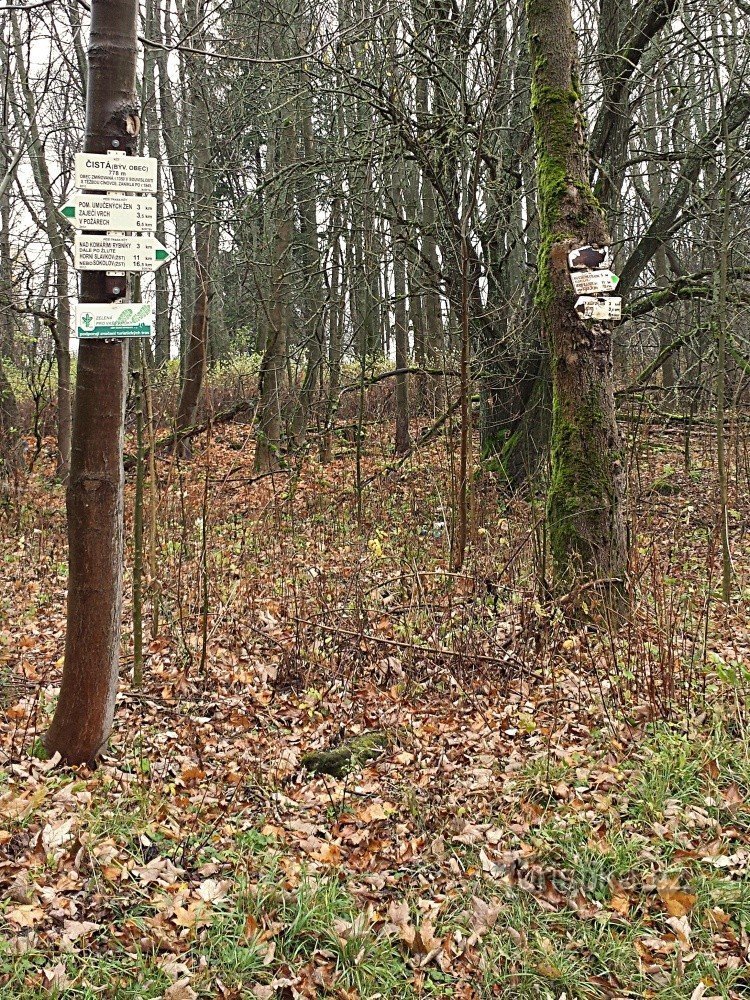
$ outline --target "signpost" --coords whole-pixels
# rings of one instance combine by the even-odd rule
[[[149,196],[114,194],[103,195],[96,194],[77,193],[59,209],[61,213],[75,228],[82,230],[129,232],[152,232],[156,227],[156,219],[157,207],[156,198]]]
[[[127,156],[119,152],[111,151],[105,154],[79,153],[75,155],[75,183],[77,187],[99,191],[124,191],[136,193],[155,193],[157,186],[157,158],[138,156]]]
[[[76,335],[82,339],[88,338],[109,339],[128,337],[150,337],[153,332],[154,324],[153,309],[150,303],[123,303],[103,304],[83,303],[76,306]]]
[[[157,188],[157,159],[152,157],[126,155],[125,150],[111,149],[105,153],[78,153],[75,157],[75,185],[85,190],[76,192],[60,209],[61,214],[78,230],[74,242],[74,261],[77,271],[105,273],[107,295],[116,301],[125,295],[127,272],[154,272],[171,257],[170,252],[152,235],[157,223],[157,201],[153,195]],[[79,338],[103,340],[152,336],[154,328],[153,311],[150,305],[107,301],[79,304],[76,311],[76,332]]]
[[[140,272],[151,272],[157,270],[171,255],[155,237],[87,233],[76,234],[74,248],[75,267],[82,271],[106,271],[120,273],[131,271]]]

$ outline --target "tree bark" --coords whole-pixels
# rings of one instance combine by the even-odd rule
[[[179,432],[194,424],[202,391],[207,361],[208,331],[212,296],[211,261],[215,233],[213,187],[210,162],[208,105],[205,57],[195,53],[188,53],[188,81],[193,115],[194,181],[195,196],[194,217],[195,221],[194,302],[184,362],[184,373],[175,426]],[[178,446],[183,458],[189,458],[191,451],[190,440],[182,437]],[[203,4],[198,0],[194,12],[194,24],[201,24]],[[195,32],[197,48],[203,47],[204,32],[199,27]]]
[[[405,247],[406,237],[403,216],[403,194],[399,167],[394,165],[391,194],[393,205],[394,218],[391,228],[391,237],[393,257],[395,341],[395,359],[396,369],[400,372],[395,379],[395,451],[397,455],[404,454],[410,447],[409,422],[409,404],[408,375],[402,370],[408,367],[408,334],[406,304],[406,274]]]
[[[82,340],[79,348],[70,480],[67,492],[69,567],[66,647],[60,697],[44,743],[50,755],[58,751],[66,763],[92,762],[101,753],[112,730],[117,685],[121,620],[123,545],[123,453],[125,396],[127,381],[127,341]],[[134,153],[140,123],[135,89],[137,0],[92,0],[88,61],[87,111],[85,151],[102,153],[114,148]],[[81,302],[103,302],[108,300],[105,272],[84,272],[81,277]]]
[[[153,49],[147,48],[144,53],[143,96],[143,114],[148,154],[158,159],[160,154],[159,123],[156,102],[157,91],[156,60]],[[168,362],[170,355],[170,341],[168,287],[168,268],[162,267],[155,274],[155,325],[154,362],[159,369]],[[159,166],[158,175],[156,237],[164,245],[165,239],[163,173]],[[155,12],[155,0],[146,0],[145,11],[145,33],[147,37],[158,40],[161,34],[159,19]]]
[[[577,55],[569,0],[527,0],[532,68],[532,107],[536,144],[541,245],[538,263],[539,280],[537,298],[544,330],[550,345],[553,389],[552,464],[547,504],[547,521],[556,590],[569,590],[577,582],[606,581],[606,588],[616,594],[622,590],[626,568],[623,456],[615,418],[612,378],[612,336],[606,324],[583,321],[574,310],[575,297],[569,276],[567,254],[575,245],[610,243],[605,224],[588,182],[588,156],[578,88]]]
[[[167,49],[157,49],[157,60],[159,88],[160,124],[172,180],[179,275],[180,301],[180,357],[184,360],[191,329],[195,292],[194,286],[195,270],[193,258],[192,215],[186,153],[185,116],[178,112],[169,71],[169,47],[172,41],[170,18],[171,14],[171,0],[167,0],[164,6],[164,25],[163,38]],[[154,28],[158,19],[158,4]]]
[[[281,466],[282,404],[281,398],[287,355],[288,328],[290,310],[288,280],[293,233],[293,212],[294,202],[290,169],[295,161],[295,130],[292,120],[277,112],[277,141],[268,143],[268,172],[279,169],[274,196],[268,196],[266,202],[271,216],[269,228],[270,232],[271,254],[267,341],[259,375],[259,426],[255,457],[255,470],[261,472],[270,471]]]

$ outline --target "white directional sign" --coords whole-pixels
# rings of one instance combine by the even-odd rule
[[[148,337],[153,334],[154,322],[152,304],[144,303],[119,303],[115,304],[79,303],[76,308],[76,336],[83,338],[113,339],[128,337]]]
[[[579,295],[595,295],[602,292],[611,292],[615,290],[619,280],[618,276],[607,269],[602,270],[580,271],[571,271],[570,276],[575,292]]]
[[[597,320],[618,320],[622,318],[622,298],[613,296],[591,296],[585,295],[578,298],[575,305],[576,312],[583,318]]]
[[[156,215],[157,207],[156,198],[149,196],[111,194],[107,195],[76,193],[69,202],[60,207],[60,213],[77,229],[85,230],[150,232],[156,228]]]
[[[586,245],[575,249],[568,254],[569,269],[601,269],[608,268],[611,263],[610,247]]]
[[[157,188],[157,159],[152,157],[132,156],[111,152],[106,154],[79,153],[75,155],[75,185],[80,188],[107,191],[125,191],[133,193],[155,193]]]
[[[170,255],[166,248],[154,237],[148,236],[141,237],[76,233],[74,245],[75,268],[84,271],[107,271],[117,273],[155,271],[169,259]]]

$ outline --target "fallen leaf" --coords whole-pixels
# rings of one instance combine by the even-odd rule
[[[32,927],[38,922],[44,918],[45,914],[42,908],[33,904],[29,904],[19,906],[4,913],[5,919],[19,927]]]
[[[679,889],[675,887],[672,883],[665,883],[658,887],[658,894],[671,917],[682,917],[689,913],[697,901],[697,896]]]
[[[197,893],[203,901],[216,904],[227,899],[227,891],[232,885],[231,880],[220,880],[209,878],[198,887]]]
[[[68,940],[72,942],[97,930],[101,929],[101,924],[89,921],[81,921],[65,919],[63,926],[63,936]]]
[[[163,1000],[196,1000],[198,994],[190,987],[188,977],[184,977],[169,986],[163,995]]]
[[[488,903],[476,896],[472,900],[472,911],[470,921],[471,933],[470,943],[473,944],[480,939],[495,925],[503,905],[498,901]]]
[[[68,988],[72,982],[67,974],[65,966],[62,962],[60,962],[52,968],[43,970],[43,987],[45,991],[59,995],[64,990]]]

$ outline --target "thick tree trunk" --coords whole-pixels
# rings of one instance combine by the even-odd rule
[[[67,763],[92,762],[106,745],[112,726],[118,677],[123,555],[123,452],[125,395],[127,380],[127,342],[82,340],[79,347],[70,479],[67,494],[69,569],[66,646],[61,690],[53,720],[44,742],[49,753],[58,752]],[[137,0],[92,0],[87,98],[85,151],[102,153],[115,148],[133,154],[139,125],[135,88]],[[81,277],[81,302],[107,302],[105,272],[84,272]]]
[[[575,297],[569,276],[567,254],[575,245],[610,243],[605,224],[588,182],[588,158],[578,88],[576,43],[572,23],[570,0],[527,0],[532,74],[532,109],[535,130],[541,242],[537,299],[544,331],[550,344],[553,390],[552,464],[546,516],[557,591],[601,580],[606,591],[621,592],[626,569],[623,456],[615,418],[612,378],[612,336],[608,325],[580,319],[574,308]]]

